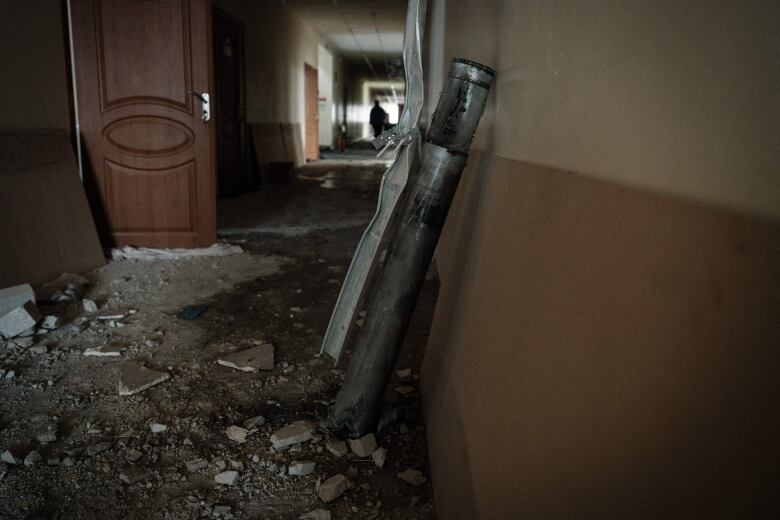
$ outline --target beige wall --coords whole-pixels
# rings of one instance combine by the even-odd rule
[[[438,256],[441,289],[420,378],[437,515],[447,520],[732,518],[778,518],[780,486],[775,476],[780,465],[780,414],[777,406],[780,384],[780,225],[710,210],[678,199],[619,186],[589,177],[494,156],[473,155],[446,225]]]
[[[780,220],[780,91],[780,2],[717,0],[674,1],[608,0],[597,2],[560,1],[445,0],[437,3],[446,10],[445,64],[456,55],[482,61],[498,70],[488,118],[482,123],[476,146],[501,156],[574,171],[617,182],[683,196],[735,210]]]
[[[779,513],[780,419],[774,403],[780,393],[780,321],[780,107],[778,2],[701,2],[436,0],[443,33],[443,56],[431,56],[430,67],[441,71],[453,56],[467,57],[495,67],[499,73],[479,131],[472,154],[436,254],[441,288],[421,376],[437,516],[449,519],[586,518],[776,518]]]
[[[26,0],[22,1],[4,1],[0,6],[0,62],[2,69],[0,73],[0,129],[68,129],[70,125],[65,40],[63,33],[63,17],[59,0]]]
[[[317,68],[319,39],[313,28],[292,10],[278,2],[266,2],[234,0],[215,0],[215,5],[245,24],[247,117],[249,123],[303,123],[305,114],[304,95],[304,62]]]

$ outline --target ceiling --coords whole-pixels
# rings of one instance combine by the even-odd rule
[[[353,61],[363,61],[377,76],[383,78],[398,72],[393,64],[402,54],[407,0],[283,0],[283,3],[296,11],[317,31],[332,53]]]

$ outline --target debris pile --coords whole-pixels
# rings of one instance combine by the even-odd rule
[[[37,493],[42,481],[66,490],[82,511],[122,510],[122,517],[141,507],[143,517],[298,518],[319,520],[344,517],[395,518],[389,512],[430,491],[413,490],[395,475],[406,469],[421,452],[422,429],[399,422],[381,433],[349,440],[336,437],[326,421],[333,388],[345,375],[314,355],[318,345],[307,320],[323,320],[313,312],[298,287],[288,292],[297,300],[281,303],[263,295],[262,305],[269,308],[266,323],[275,318],[290,328],[246,334],[246,328],[233,332],[232,313],[210,299],[207,304],[189,305],[194,299],[177,299],[168,304],[144,305],[144,299],[158,287],[164,303],[176,290],[165,283],[174,268],[156,268],[140,283],[132,264],[160,265],[132,260],[121,262],[120,275],[97,282],[69,274],[35,291],[27,285],[0,291],[0,410],[3,422],[0,432],[0,495],[24,497],[24,507],[43,507],[46,495]],[[209,308],[188,320],[179,316],[186,307]],[[156,500],[173,488],[180,496],[167,505]],[[398,384],[413,384],[413,378],[398,376]],[[37,413],[25,413],[31,401],[36,401]],[[332,276],[328,264],[321,267],[323,277]],[[248,294],[259,301],[259,289]]]

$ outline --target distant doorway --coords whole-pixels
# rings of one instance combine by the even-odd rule
[[[318,74],[317,69],[307,64],[304,64],[305,71],[305,156],[306,160],[319,160],[319,108],[318,85]]]
[[[244,29],[242,24],[219,9],[213,9],[215,102],[215,111],[217,142],[217,175],[218,197],[233,196],[247,191],[250,185],[250,172],[248,168],[244,73]]]

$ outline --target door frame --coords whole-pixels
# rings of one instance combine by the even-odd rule
[[[241,136],[243,161],[244,187],[246,191],[252,184],[252,173],[250,168],[249,143],[249,125],[247,119],[246,86],[246,63],[245,26],[243,22],[212,3],[212,40],[214,40],[214,26],[216,17],[220,17],[239,28],[240,32],[240,38],[239,42],[240,48],[239,77],[240,103],[242,110]],[[215,122],[215,155],[216,165],[215,174],[217,185],[216,193],[218,198],[222,195],[219,190],[219,155],[220,151],[219,142],[219,131]],[[216,59],[218,50],[215,41],[212,45],[212,56],[213,66],[212,71],[215,102],[218,98],[219,92],[216,70]],[[219,119],[218,100],[215,104],[215,118]]]
[[[318,78],[318,68],[304,62],[304,157],[306,161],[319,159],[319,101]],[[309,98],[308,90],[309,84],[309,77],[313,77],[314,87],[314,96],[313,103],[314,123],[315,127],[311,133],[314,137],[315,147],[311,147],[309,140],[310,131],[309,126],[310,121],[308,116],[309,110],[309,103],[312,102]]]

